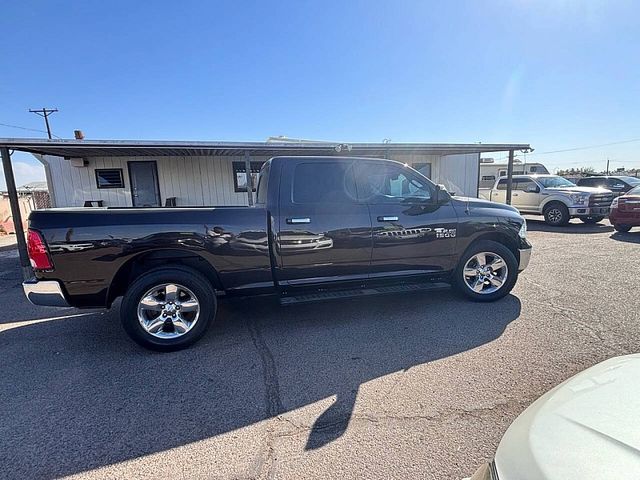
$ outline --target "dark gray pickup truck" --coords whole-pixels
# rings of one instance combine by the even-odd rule
[[[162,351],[184,348],[199,339],[215,316],[218,296],[274,294],[285,304],[333,298],[424,290],[425,294],[443,282],[454,285],[464,296],[477,301],[494,301],[508,294],[530,259],[531,246],[526,239],[526,222],[513,207],[477,199],[454,197],[408,166],[390,160],[344,157],[276,157],[265,163],[259,177],[256,206],[248,207],[117,208],[55,209],[32,212],[29,221],[28,250],[36,277],[23,284],[26,295],[33,304],[108,309],[117,297],[122,297],[121,316],[124,329],[138,344]]]

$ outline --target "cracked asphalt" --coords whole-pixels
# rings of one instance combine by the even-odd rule
[[[472,304],[447,291],[328,302],[303,306],[281,307],[267,299],[223,302],[217,321],[203,340],[189,350],[168,354],[146,352],[128,340],[119,324],[117,311],[91,312],[30,306],[22,296],[16,251],[0,250],[0,478],[126,478],[323,479],[400,478],[455,479],[467,476],[492,455],[505,429],[525,407],[548,389],[581,370],[610,357],[640,350],[640,231],[617,235],[608,224],[588,226],[575,222],[563,229],[549,229],[537,220],[529,220],[530,237],[535,249],[529,269],[522,274],[512,295],[494,304]]]

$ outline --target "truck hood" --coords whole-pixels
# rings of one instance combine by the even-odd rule
[[[456,196],[451,198],[454,201],[456,206],[464,207],[469,206],[469,208],[492,208],[511,211],[518,213],[520,212],[514,207],[505,204],[494,202],[484,199],[469,197],[464,197]]]
[[[496,453],[495,462],[500,480],[565,480],[571,478],[608,480],[606,479],[640,478],[640,354],[634,354],[605,361],[576,375],[541,397],[522,413],[510,426],[501,441]]]
[[[576,186],[572,187],[562,187],[546,188],[546,190],[562,193],[581,193],[600,194],[613,193],[609,190],[604,188],[598,187],[585,187]]]

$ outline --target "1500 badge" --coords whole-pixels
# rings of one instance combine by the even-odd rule
[[[435,228],[434,230],[436,234],[436,238],[455,238],[457,234],[457,232],[455,228],[450,229],[448,228]]]

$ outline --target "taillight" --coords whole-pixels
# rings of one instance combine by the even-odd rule
[[[52,270],[53,266],[52,262],[41,234],[39,232],[32,230],[28,230],[28,240],[27,244],[28,252],[32,268],[36,270]]]

